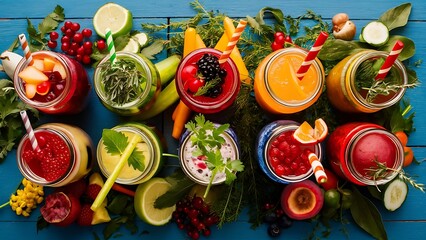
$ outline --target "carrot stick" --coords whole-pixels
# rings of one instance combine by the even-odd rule
[[[135,195],[135,191],[133,191],[117,183],[113,183],[112,188],[114,190],[127,195],[131,197],[134,197]]]
[[[172,120],[174,121],[179,110],[178,110],[181,105],[178,103],[175,108],[172,114]]]
[[[178,111],[176,114],[173,127],[172,133],[172,137],[176,139],[179,139],[183,131],[185,125],[189,119],[191,115],[191,109],[190,109],[181,101],[180,100],[179,104]]]

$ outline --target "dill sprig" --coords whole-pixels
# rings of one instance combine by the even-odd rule
[[[104,89],[108,100],[118,105],[122,105],[130,102],[136,99],[140,95],[143,90],[140,86],[144,83],[146,83],[146,79],[144,75],[138,70],[134,61],[123,59],[119,59],[112,65],[109,61],[99,65],[100,70],[101,74],[101,81],[104,86]]]

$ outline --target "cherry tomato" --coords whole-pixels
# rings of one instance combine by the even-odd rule
[[[278,31],[274,33],[274,38],[277,39],[277,37],[285,37],[285,34],[283,32],[279,31]]]
[[[324,168],[324,171],[327,176],[327,181],[324,183],[319,184],[326,190],[326,191],[332,189],[337,189],[338,183],[338,178],[335,174],[335,173],[328,169]]]
[[[37,85],[36,90],[36,92],[40,95],[45,95],[49,92],[51,84],[49,81],[45,81]]]
[[[198,69],[195,65],[187,65],[182,69],[181,76],[182,80],[185,81],[193,79],[196,77]]]
[[[285,42],[289,43],[293,43],[291,38],[288,34],[285,38]]]
[[[191,93],[196,93],[200,87],[204,86],[204,80],[198,79],[199,78],[195,78],[192,80],[188,81],[188,87],[189,91],[193,92]]]
[[[271,45],[271,49],[274,51],[278,50],[283,48],[283,45],[279,44],[278,43],[274,41]]]
[[[282,34],[282,35],[275,36],[274,41],[275,42],[281,45],[282,45],[286,42],[285,41],[286,36]]]

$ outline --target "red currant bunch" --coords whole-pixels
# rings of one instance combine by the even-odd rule
[[[61,46],[61,50],[66,54],[73,57],[78,61],[84,64],[90,64],[91,60],[90,56],[92,53],[92,43],[90,39],[92,35],[92,30],[88,28],[85,28],[80,31],[80,24],[76,22],[66,21],[60,29],[62,36],[60,40]],[[57,48],[57,41],[59,38],[59,32],[52,31],[49,36],[48,47],[52,49]]]
[[[177,223],[178,228],[182,230],[186,230],[187,235],[192,239],[199,239],[200,235],[206,236],[210,236],[211,232],[210,227],[218,223],[219,219],[215,214],[210,211],[210,207],[206,204],[202,198],[197,196],[191,197],[188,196],[183,199],[177,202],[176,209],[173,213],[173,221]]]
[[[285,47],[285,43],[289,43],[291,44],[293,43],[291,37],[288,35],[286,35],[282,32],[275,32],[274,36],[274,40],[271,45],[272,50],[275,51],[281,49]]]

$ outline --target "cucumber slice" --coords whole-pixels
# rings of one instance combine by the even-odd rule
[[[387,27],[381,22],[377,21],[373,21],[369,23],[362,29],[362,30],[361,34],[364,41],[371,45],[376,47],[384,45],[388,40],[389,38],[389,31]]]
[[[404,202],[406,199],[408,192],[408,186],[404,181],[397,177],[398,178],[396,178],[386,185],[383,196],[383,200],[385,208],[390,211],[394,211],[400,207]]]
[[[132,38],[130,38],[128,44],[120,51],[124,51],[128,52],[137,53],[140,51],[140,46],[137,41]]]
[[[146,33],[141,33],[143,32],[139,33],[138,33],[132,36],[132,38],[136,40],[142,48],[146,46],[148,43],[148,37]]]

